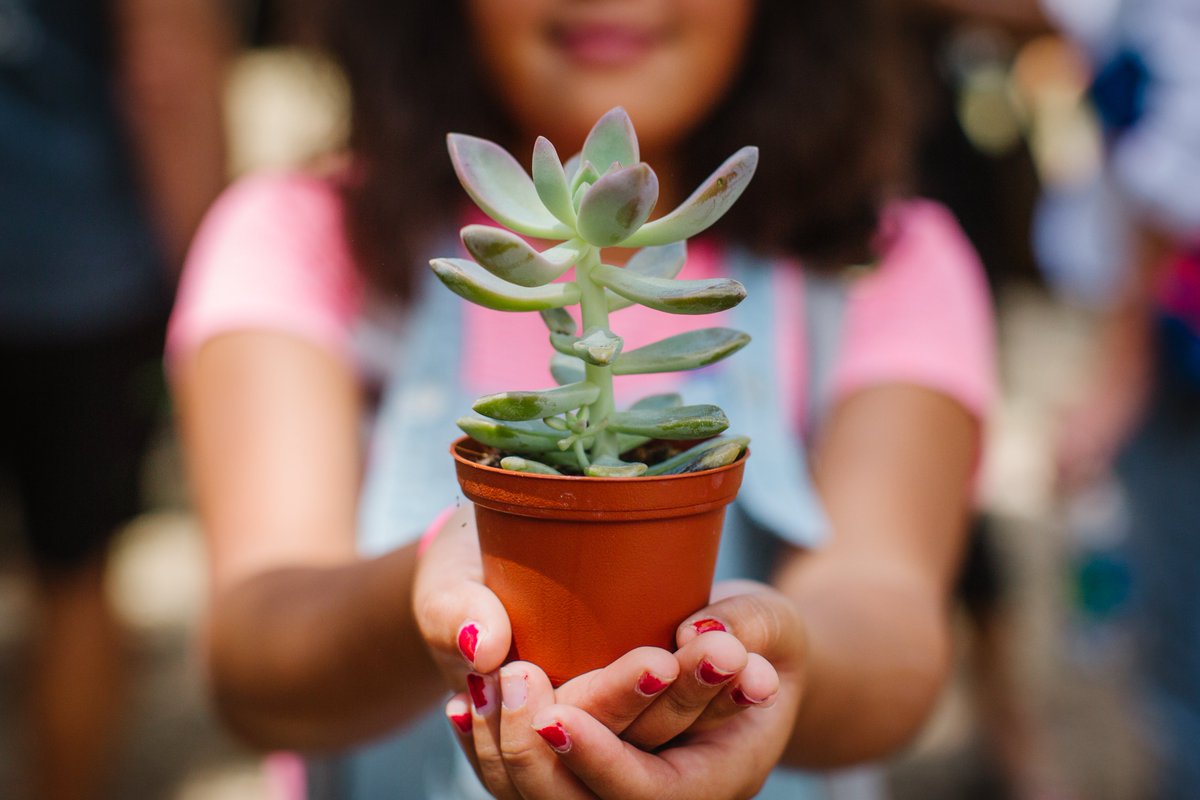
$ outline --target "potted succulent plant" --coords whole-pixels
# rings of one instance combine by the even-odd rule
[[[729,421],[715,405],[684,405],[677,394],[650,396],[621,411],[614,401],[613,376],[688,370],[716,362],[746,345],[748,335],[723,327],[682,333],[628,352],[610,326],[609,313],[636,303],[670,314],[704,314],[731,308],[746,296],[742,284],[730,279],[677,280],[686,258],[685,239],[709,227],[740,197],[757,164],[757,149],[747,146],[733,155],[672,212],[648,222],[658,197],[658,177],[640,158],[636,134],[625,110],[616,107],[595,123],[579,154],[563,165],[551,142],[539,137],[533,150],[532,177],[500,146],[479,138],[450,133],[447,141],[454,168],[467,193],[490,218],[506,227],[467,225],[460,236],[472,259],[438,258],[430,266],[446,286],[467,300],[498,311],[540,311],[548,329],[554,387],[538,391],[509,391],[480,398],[459,425],[467,435],[452,446],[460,486],[475,506],[486,583],[506,606],[513,626],[513,655],[539,664],[556,683],[606,663],[637,645],[672,646],[677,623],[708,601],[724,512],[740,485],[747,444],[745,437],[720,437]],[[602,250],[610,247],[639,248],[622,268],[602,262]],[[539,250],[526,239],[559,242]],[[579,321],[566,308],[579,305]],[[559,280],[573,267],[573,280]]]

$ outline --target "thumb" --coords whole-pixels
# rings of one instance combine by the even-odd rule
[[[468,670],[485,673],[498,669],[507,656],[511,642],[511,627],[505,610],[496,595],[482,583],[482,570],[472,505],[464,504],[448,517],[434,533],[419,561],[414,589],[414,612],[423,637],[439,663],[451,672],[461,674]]]

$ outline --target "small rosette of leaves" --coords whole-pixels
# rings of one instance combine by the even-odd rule
[[[460,419],[460,427],[473,438],[508,454],[500,463],[506,469],[544,474],[563,470],[607,477],[627,477],[687,470],[687,465],[719,466],[737,458],[745,447],[744,438],[712,439],[729,425],[723,412],[714,406],[684,406],[675,395],[650,398],[618,411],[613,402],[612,376],[697,369],[725,358],[748,343],[749,336],[723,327],[683,333],[630,351],[608,321],[608,314],[635,304],[674,314],[708,314],[730,308],[745,298],[745,288],[731,279],[682,280],[677,277],[686,260],[685,240],[714,224],[739,197],[755,171],[758,150],[750,146],[737,151],[675,209],[651,221],[659,193],[658,177],[642,160],[634,127],[624,109],[614,108],[596,123],[579,153],[563,164],[554,146],[542,136],[535,142],[530,174],[508,152],[493,142],[461,134],[449,134],[448,147],[455,172],[469,195],[490,218],[502,226],[467,225],[460,235],[469,258],[438,258],[430,262],[434,273],[453,291],[471,302],[500,311],[541,311],[552,346],[551,373],[558,385],[540,390],[503,392],[478,399],[473,409],[482,416]],[[625,456],[651,440],[708,440],[653,467]],[[622,268],[602,262],[603,247],[639,248]],[[567,308],[578,304],[583,330]]]

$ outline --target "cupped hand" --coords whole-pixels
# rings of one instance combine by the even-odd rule
[[[510,651],[511,629],[507,613],[497,596],[483,584],[481,559],[472,505],[464,504],[448,517],[420,557],[413,592],[413,605],[419,629],[436,662],[451,685],[461,690],[469,673],[487,674],[498,669]]]
[[[673,655],[651,648],[639,648],[605,668],[567,682],[555,693],[541,669],[523,662],[506,665],[497,676],[473,677],[470,695],[453,697],[446,710],[462,736],[463,745],[488,789],[501,798],[727,798],[751,796],[759,789],[783,751],[793,727],[803,687],[805,640],[803,625],[792,603],[769,587],[752,582],[735,582],[718,587],[718,600],[683,623],[677,633],[680,649]]]

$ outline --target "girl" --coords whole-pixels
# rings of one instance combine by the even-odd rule
[[[210,544],[214,588],[206,639],[212,689],[229,725],[255,744],[314,752],[350,751],[325,761],[309,758],[310,796],[460,797],[481,793],[480,781],[454,765],[444,742],[454,733],[488,791],[503,797],[667,797],[822,796],[823,780],[776,764],[824,768],[876,759],[906,742],[937,694],[949,657],[946,611],[991,382],[989,307],[976,260],[947,213],[929,203],[890,201],[906,159],[906,139],[883,21],[874,0],[795,4],[782,0],[474,0],[438,5],[359,0],[317,9],[322,41],[346,71],[353,102],[350,160],[334,173],[266,175],[244,179],[216,204],[193,248],[173,321],[169,349],[198,509]],[[508,358],[497,376],[479,354],[499,335],[521,337],[520,318],[468,311],[441,286],[426,294],[424,261],[469,217],[443,148],[447,130],[485,136],[521,154],[543,133],[565,154],[577,150],[593,121],[617,103],[627,108],[660,181],[665,210],[742,143],[759,145],[762,165],[750,189],[711,235],[692,245],[688,275],[733,271],[764,288],[745,320],[765,327],[752,377],[768,379],[734,424],[765,424],[747,475],[745,510],[730,515],[722,574],[759,579],[722,584],[716,602],[681,625],[676,654],[645,647],[554,691],[534,664],[501,664],[510,644],[505,611],[483,585],[469,507],[433,519],[456,495],[441,421],[462,413],[454,395],[512,386],[526,358]],[[811,503],[801,445],[812,441],[822,512]],[[879,260],[845,291],[842,266]],[[464,693],[430,717],[448,682]],[[528,352],[544,364],[544,333]],[[401,738],[379,738],[408,724]]]

